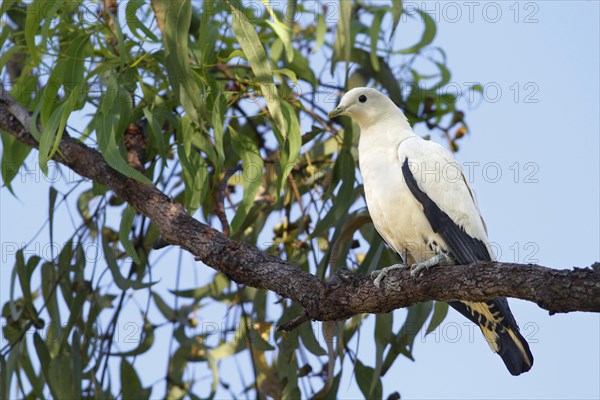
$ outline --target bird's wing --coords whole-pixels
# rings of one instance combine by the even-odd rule
[[[484,230],[487,236],[487,227],[485,221],[482,216],[478,205],[472,189],[468,181],[465,176],[463,171],[461,171],[461,173],[462,179],[468,190],[474,204],[480,217]]]
[[[402,170],[404,180],[413,195],[419,202],[433,230],[444,239],[454,261],[460,264],[467,264],[474,261],[480,261],[491,260],[491,253],[488,248],[488,240],[485,226],[471,190],[458,163],[449,151],[436,143],[415,138],[401,143],[398,149],[398,155]]]
[[[460,167],[450,152],[435,143],[416,138],[402,142],[398,150],[404,180],[411,193],[423,207],[423,211],[433,231],[442,237],[453,260],[459,264],[491,260],[491,253],[488,248],[487,232],[472,192]],[[518,327],[505,298],[499,298],[480,303],[455,301],[448,303],[454,308],[473,322],[479,325],[492,349],[501,356],[511,374],[516,375],[529,370],[533,363],[533,358],[527,342],[519,332]]]

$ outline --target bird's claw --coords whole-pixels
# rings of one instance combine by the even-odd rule
[[[416,278],[423,270],[433,266],[442,265],[452,265],[453,261],[445,253],[441,253],[425,261],[415,264],[410,267],[410,273],[411,277]]]
[[[419,263],[415,264],[410,267],[410,274],[412,278],[416,278],[424,269],[428,269],[429,267],[429,265],[424,262],[423,263]]]
[[[374,285],[378,288],[381,288],[381,283],[391,270],[408,268],[407,267],[407,265],[401,264],[394,264],[394,265],[386,267],[380,270],[372,271],[371,276],[373,280]]]

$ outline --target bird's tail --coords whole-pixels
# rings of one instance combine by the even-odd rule
[[[479,326],[492,350],[500,355],[511,375],[519,375],[530,370],[533,364],[533,357],[527,342],[520,333],[518,327],[505,298],[499,298],[494,300],[479,303],[473,302],[460,302],[456,301],[448,303],[454,308],[470,320]]]

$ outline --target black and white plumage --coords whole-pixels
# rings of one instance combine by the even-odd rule
[[[372,88],[355,88],[345,94],[337,108],[330,113],[330,118],[340,115],[351,116],[358,124],[361,131],[359,143],[359,161],[367,205],[375,227],[389,246],[401,256],[406,257],[405,262],[423,267],[432,261],[437,262],[445,259],[457,264],[465,264],[492,259],[486,228],[472,191],[452,153],[438,144],[415,135],[402,111],[386,96]],[[533,363],[533,357],[526,341],[521,334],[505,298],[480,303],[456,301],[449,304],[480,327],[492,350],[500,355],[511,374],[518,375],[529,370]]]

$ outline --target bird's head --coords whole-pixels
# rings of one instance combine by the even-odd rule
[[[357,87],[344,94],[337,108],[331,111],[327,116],[331,119],[340,115],[349,116],[358,122],[361,127],[372,124],[377,121],[382,119],[382,116],[394,116],[399,114],[405,119],[399,108],[387,96],[375,89],[363,87]]]

